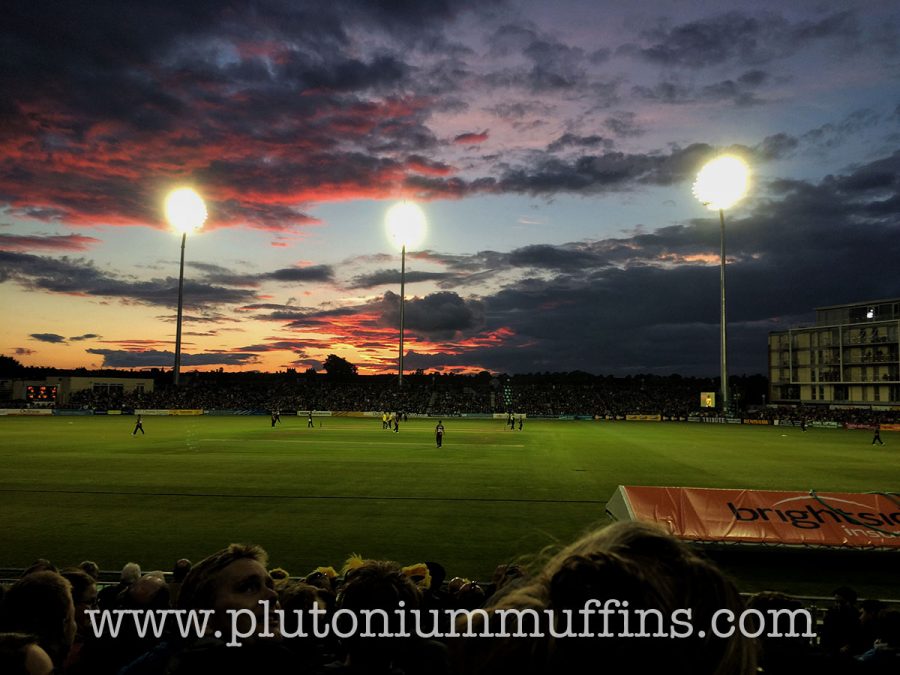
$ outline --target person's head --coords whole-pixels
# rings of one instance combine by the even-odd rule
[[[120,576],[121,583],[127,585],[131,584],[138,580],[141,576],[141,569],[139,564],[130,561],[123,566]]]
[[[280,627],[274,611],[278,606],[274,583],[266,569],[268,556],[262,548],[255,545],[232,544],[196,564],[184,579],[178,598],[179,609],[214,609],[215,613],[210,623],[210,630],[220,630],[230,641],[233,617],[236,630],[245,633],[249,632],[262,633],[265,619],[268,618],[270,631],[280,637]],[[227,613],[233,609],[233,616]]]
[[[860,604],[860,621],[865,624],[869,625],[873,625],[877,622],[879,613],[883,610],[885,606],[883,602],[877,599],[865,599]]]
[[[760,664],[766,672],[773,671],[781,672],[789,664],[798,662],[804,658],[809,647],[808,639],[799,631],[791,636],[783,635],[776,637],[770,637],[764,631],[757,641],[760,652]],[[779,592],[763,591],[753,595],[747,603],[747,608],[761,613],[763,617],[772,616],[772,612],[790,611],[794,616],[805,607],[800,600]],[[759,625],[758,615],[751,613],[749,617],[749,626],[751,633],[767,627]]]
[[[53,662],[45,650],[38,644],[37,639],[34,635],[19,633],[0,633],[0,673],[7,675],[52,675],[54,668]]]
[[[43,558],[39,558],[33,562],[30,566],[23,571],[22,576],[23,577],[27,576],[35,572],[44,571],[49,571],[56,572],[58,571],[57,567],[48,560]]]
[[[846,586],[842,586],[835,589],[832,593],[836,606],[843,608],[852,607],[856,603],[858,596],[855,590]]]
[[[542,621],[543,637],[468,643],[476,657],[465,670],[486,673],[499,666],[513,672],[517,667],[544,674],[574,672],[584,663],[600,663],[611,672],[656,672],[719,675],[749,675],[756,670],[755,645],[738,631],[728,638],[718,638],[708,629],[717,610],[726,609],[738,616],[744,607],[736,588],[714,565],[696,554],[689,546],[651,524],[630,521],[591,531],[550,559],[539,573],[487,604],[496,623],[499,609],[535,609]],[[688,610],[694,631],[689,637],[671,638],[672,633],[683,635],[686,628],[677,624],[679,615],[684,620]],[[550,626],[558,633],[590,632],[594,638],[548,636]],[[648,637],[624,637],[628,630],[635,632],[643,619]],[[593,607],[594,611],[602,607],[609,612],[590,611],[586,616],[581,611]],[[666,637],[652,635],[665,632]]]
[[[368,560],[347,572],[344,584],[339,590],[336,602],[337,611],[348,610],[358,616],[365,610],[382,610],[385,614],[372,619],[371,631],[375,633],[387,633],[396,634],[400,632],[398,611],[418,610],[421,603],[421,595],[417,586],[402,570],[399,564],[389,561]],[[385,638],[372,639],[352,635],[344,641],[352,664],[358,660],[369,665],[378,664],[388,659],[397,647],[396,642]],[[341,624],[342,629],[348,628]]]
[[[58,668],[63,664],[74,640],[76,631],[75,614],[70,582],[57,573],[50,571],[40,571],[21,578],[5,594],[0,612],[0,631],[33,634]]]
[[[272,579],[276,585],[285,583],[290,581],[290,575],[288,571],[281,567],[277,567],[269,570],[269,574]]]
[[[175,583],[181,583],[191,569],[192,565],[191,560],[183,558],[176,561],[172,571],[172,581]]]
[[[75,609],[75,619],[79,635],[84,635],[88,629],[88,620],[85,611],[89,609],[96,609],[98,604],[98,593],[95,579],[79,568],[63,570],[61,574],[71,585],[72,598]]]
[[[119,608],[126,609],[164,610],[170,608],[170,595],[168,586],[162,573],[151,572],[142,576],[121,593],[119,600]]]
[[[80,563],[77,567],[93,578],[95,581],[99,579],[100,572],[98,564],[93,561],[87,560]]]
[[[879,614],[876,635],[878,642],[894,649],[900,649],[900,610],[892,608],[882,610]]]

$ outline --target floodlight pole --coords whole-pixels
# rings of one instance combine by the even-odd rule
[[[725,252],[725,231],[724,210],[719,208],[720,222],[720,295],[721,305],[720,328],[721,374],[721,389],[722,411],[727,413],[729,409],[729,399],[727,365],[726,307],[725,276],[725,267],[726,263]]]
[[[177,315],[176,328],[175,360],[173,372],[173,380],[174,386],[179,387],[181,359],[181,336],[183,304],[184,258],[185,254],[186,230],[182,235],[181,249]]]
[[[405,255],[406,245],[403,243],[401,254],[401,279],[400,312],[400,324],[399,355],[398,386],[402,388],[403,382],[404,337],[404,315],[405,293]]]

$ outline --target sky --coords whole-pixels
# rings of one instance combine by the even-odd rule
[[[186,241],[182,370],[319,370],[328,354],[338,354],[367,374],[397,371],[401,257],[385,232],[384,213],[400,199],[418,202],[429,222],[424,242],[406,255],[405,365],[408,370],[517,373],[582,370],[599,374],[719,374],[719,219],[692,196],[691,184],[705,161],[725,152],[743,157],[752,173],[748,196],[725,213],[729,371],[734,374],[766,373],[768,332],[814,322],[814,307],[900,297],[900,4],[893,1],[534,1],[452,0],[58,1],[12,0],[0,28],[0,352],[30,366],[130,368],[172,367],[181,239],[164,221],[163,199],[175,187],[192,186],[207,202],[208,221]]]

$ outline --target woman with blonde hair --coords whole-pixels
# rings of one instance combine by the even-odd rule
[[[735,587],[714,564],[698,555],[690,547],[652,524],[620,523],[590,532],[552,557],[538,574],[493,597],[482,614],[460,622],[457,629],[469,633],[454,644],[456,670],[470,674],[554,675],[589,670],[599,672],[665,673],[671,675],[751,675],[756,672],[755,644],[736,629],[729,637],[718,637],[712,632],[713,615],[719,610],[730,610],[737,617],[745,607]],[[717,628],[726,633],[731,626],[722,621]]]

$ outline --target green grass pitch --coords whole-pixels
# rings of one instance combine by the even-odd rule
[[[409,420],[397,434],[382,430],[380,419],[318,418],[310,430],[305,417],[287,417],[273,430],[267,417],[144,417],[145,435],[132,436],[133,416],[32,418],[0,417],[0,504],[4,531],[0,567],[23,567],[42,556],[62,566],[93,558],[104,569],[117,569],[131,559],[148,569],[168,569],[179,556],[197,560],[232,541],[255,542],[270,551],[271,564],[304,575],[320,564],[339,567],[351,552],[408,564],[433,559],[444,564],[449,574],[488,580],[495,566],[554,544],[567,543],[593,524],[605,522],[604,507],[618,484],[862,492],[896,490],[900,485],[900,434],[885,434],[886,447],[870,446],[871,432],[819,429],[634,422],[526,421],[524,431],[506,431],[503,420],[447,420],[443,449],[434,447],[434,420]],[[825,588],[779,568],[756,565],[732,570],[745,590],[775,586],[783,576],[799,592]],[[858,586],[871,582],[861,570]]]

